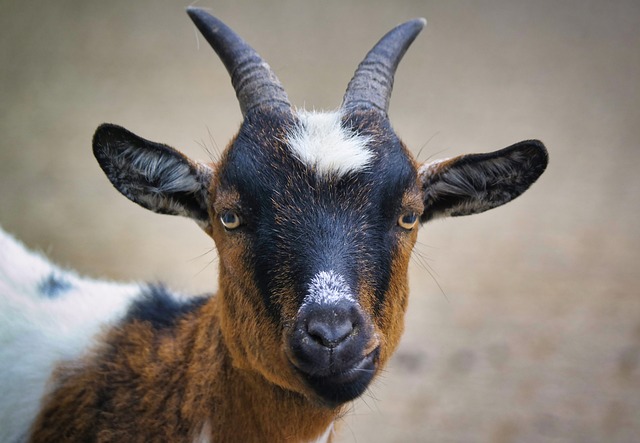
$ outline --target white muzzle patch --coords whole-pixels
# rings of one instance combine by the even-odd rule
[[[323,305],[334,304],[342,300],[351,301],[355,301],[349,286],[343,277],[332,270],[327,271],[322,271],[315,275],[309,284],[308,291],[303,303],[303,307],[310,304],[318,304]]]

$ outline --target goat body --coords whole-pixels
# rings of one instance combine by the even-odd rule
[[[121,284],[85,279],[50,263],[40,255],[30,252],[6,233],[0,231],[0,337],[0,370],[2,374],[0,441],[13,442],[26,440],[31,421],[41,414],[32,441],[278,441],[284,436],[310,438],[329,429],[332,417],[324,408],[309,408],[304,397],[277,388],[252,372],[234,368],[221,335],[216,297],[191,298],[172,293],[161,287],[136,284]],[[53,373],[56,389],[49,385]]]
[[[196,163],[169,146],[148,141],[118,126],[106,123],[98,128],[92,141],[95,157],[113,185],[129,199],[154,212],[191,217],[214,240],[220,257],[219,290],[215,296],[183,297],[157,285],[119,284],[85,279],[55,266],[0,231],[0,369],[2,373],[0,404],[0,440],[44,442],[85,441],[196,441],[329,441],[346,405],[365,391],[396,348],[401,335],[408,296],[407,270],[419,223],[439,217],[474,214],[497,207],[519,196],[541,175],[547,164],[547,151],[539,141],[524,141],[494,153],[469,155],[419,165],[392,129],[387,112],[394,72],[403,54],[426,23],[421,18],[399,25],[382,38],[359,65],[338,111],[317,114],[294,110],[274,73],[255,51],[222,22],[202,10],[189,7],[189,15],[228,68],[245,120],[217,164]]]

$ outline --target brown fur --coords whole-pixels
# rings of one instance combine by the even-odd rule
[[[220,183],[215,178],[210,188],[209,223],[205,229],[213,237],[220,256],[220,292],[196,310],[185,315],[171,327],[155,327],[149,322],[132,320],[106,331],[101,344],[82,360],[64,363],[52,377],[51,390],[32,429],[31,442],[97,441],[102,442],[193,441],[201,437],[217,442],[256,441],[301,442],[318,438],[343,414],[345,407],[329,407],[305,382],[294,366],[288,341],[299,308],[293,286],[286,276],[278,282],[279,292],[271,295],[280,312],[279,322],[269,315],[248,263],[249,237],[241,231],[228,233],[219,220],[221,212],[239,209],[239,196],[233,189],[217,192]],[[398,230],[391,262],[391,280],[380,305],[370,281],[372,276],[365,266],[358,282],[357,297],[366,317],[364,327],[373,328],[373,334],[362,351],[364,357],[379,347],[376,372],[383,368],[397,347],[404,328],[404,316],[408,303],[408,263],[418,234],[415,228],[410,231]],[[416,177],[416,185],[402,197],[402,213],[413,212],[420,215],[424,208],[421,177]],[[276,224],[296,223],[296,217],[286,216],[297,208],[288,206],[286,197],[271,202],[278,207]],[[367,190],[361,188],[348,204],[367,204]],[[430,170],[438,173],[450,165],[451,161],[434,165]],[[218,167],[224,168],[225,156]]]
[[[81,360],[63,363],[51,378],[50,391],[31,430],[30,442],[154,442],[159,441],[180,442],[201,441],[224,442],[306,442],[322,436],[344,412],[344,406],[331,407],[304,380],[295,363],[289,341],[300,309],[291,274],[283,271],[269,300],[279,311],[271,316],[256,283],[255,271],[249,267],[249,236],[241,231],[227,233],[218,217],[226,211],[242,211],[239,193],[233,189],[221,189],[219,171],[223,171],[230,155],[228,147],[218,165],[198,165],[170,147],[149,142],[115,125],[101,125],[94,137],[94,154],[114,185],[132,201],[157,212],[192,216],[214,240],[220,257],[219,292],[204,304],[167,326],[132,318],[105,332],[99,345]],[[445,215],[464,215],[496,207],[522,193],[546,167],[546,150],[537,142],[525,149],[519,148],[505,161],[505,151],[500,151],[498,162],[491,156],[468,157],[463,157],[423,167],[412,161],[417,183],[402,196],[402,215],[413,211],[425,222],[435,214],[424,215],[425,205],[435,202],[443,206],[435,208]],[[357,323],[363,338],[357,349],[369,368],[378,348],[376,373],[384,367],[400,342],[409,292],[407,277],[410,255],[417,238],[417,226],[408,232],[397,226],[388,235],[396,235],[392,252],[390,280],[382,298],[373,286],[375,266],[363,261],[355,294],[365,318]],[[283,167],[278,160],[289,155],[286,138],[294,119],[281,105],[286,96],[274,105],[275,114],[247,112],[241,133],[257,145],[281,153],[269,158],[270,171]],[[356,107],[343,117],[344,127],[384,144],[398,143],[381,106],[372,109]],[[301,178],[285,167],[289,183],[273,191],[271,203],[275,209],[275,226],[284,230],[290,223],[299,223],[301,207],[290,203]],[[143,168],[132,168],[134,155],[150,165],[189,165],[186,190],[164,193],[155,184],[156,176]],[[368,186],[363,186],[337,204],[363,210],[370,203]],[[484,202],[462,200],[470,182],[490,187]],[[192,9],[190,13],[198,25],[214,19]],[[413,30],[405,49],[425,22],[413,21]],[[283,252],[285,261],[299,252]],[[401,144],[407,159],[413,155]],[[502,177],[510,176],[507,185],[502,186]],[[453,210],[446,205],[450,200],[457,205]],[[463,173],[449,172],[457,166]],[[364,224],[353,229],[371,229]],[[283,121],[274,125],[277,115]]]
[[[221,326],[230,322],[223,318],[225,294],[220,292],[197,312],[182,320],[174,330],[155,331],[147,324],[138,321],[109,331],[103,344],[94,355],[81,362],[73,362],[60,368],[55,378],[56,387],[47,399],[40,415],[33,428],[32,442],[98,441],[107,442],[192,441],[209,422],[211,431],[210,440],[216,442],[301,441],[313,439],[321,435],[339,412],[309,402],[304,396],[284,389],[265,379],[260,372],[245,369],[246,362],[234,358],[224,344]]]
[[[236,441],[306,441],[319,437],[342,412],[342,408],[328,408],[320,403],[297,375],[288,358],[285,338],[290,324],[277,325],[268,317],[250,271],[244,264],[245,244],[242,235],[227,235],[217,218],[217,211],[233,206],[234,194],[220,195],[212,207],[213,236],[220,254],[220,292],[197,311],[183,318],[174,328],[154,330],[149,323],[135,321],[107,332],[102,345],[82,361],[63,365],[54,378],[54,389],[46,399],[41,413],[33,427],[32,442],[97,441],[101,442],[142,441],[192,441],[204,430],[211,432],[210,439],[217,442]],[[381,315],[372,320],[376,333],[366,352],[371,352],[379,343],[381,348],[378,370],[386,363],[398,344],[403,328],[403,316],[407,305],[408,289],[406,279],[409,257],[417,235],[415,230],[407,236],[403,234],[394,257],[393,276]],[[360,290],[363,308],[371,312],[374,301],[373,291],[363,279]],[[285,318],[294,316],[293,294],[279,294]],[[416,198],[408,195],[405,200],[408,207],[416,206]]]
[[[408,305],[409,289],[407,276],[411,252],[417,239],[417,226],[407,235],[401,235],[392,262],[392,276],[381,312],[373,318],[377,336],[381,341],[378,371],[384,367],[397,347],[404,329],[404,315]],[[413,210],[421,206],[421,202],[414,199],[412,194],[407,194],[404,199],[406,208]],[[364,283],[362,291],[366,299],[373,300],[373,290]],[[369,312],[372,312],[372,306],[363,303],[363,307]]]

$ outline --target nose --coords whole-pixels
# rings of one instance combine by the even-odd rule
[[[324,376],[349,370],[360,362],[369,346],[372,335],[372,327],[366,320],[363,312],[358,303],[351,300],[342,300],[337,302],[317,304],[311,304],[302,308],[299,313],[289,341],[290,350],[295,365],[305,373]]]
[[[322,307],[319,306],[309,311],[306,320],[306,333],[314,342],[326,348],[332,349],[337,347],[346,340],[353,333],[355,325],[359,320],[358,310],[354,308],[353,303],[344,302],[333,305]]]
[[[342,300],[325,303],[314,303],[301,307],[294,326],[289,336],[287,351],[289,359],[310,389],[323,401],[328,405],[335,406],[354,399],[364,391],[375,375],[379,349],[372,322],[356,300]]]

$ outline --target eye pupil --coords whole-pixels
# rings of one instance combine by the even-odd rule
[[[416,220],[416,215],[412,213],[412,214],[407,215],[403,216],[403,220],[402,218],[403,223],[408,225],[413,224]]]
[[[227,211],[220,216],[220,220],[224,227],[229,230],[234,229],[240,226],[240,218],[236,212],[231,211]]]
[[[418,220],[418,217],[416,213],[412,212],[411,213],[407,213],[402,215],[399,219],[398,221],[398,225],[404,229],[409,230],[413,229],[416,225]]]

